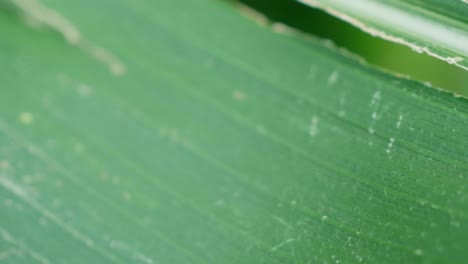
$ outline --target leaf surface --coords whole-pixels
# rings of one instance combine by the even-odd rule
[[[35,1],[15,1],[1,9],[0,29],[7,38],[0,39],[0,53],[2,84],[0,91],[0,257],[8,263],[421,263],[460,263],[467,258],[468,229],[467,222],[467,100],[375,70],[318,41],[275,27],[290,34],[278,34],[245,18],[233,6],[221,1],[205,0],[177,2],[132,0],[68,1],[49,0],[42,3]],[[17,18],[23,16],[31,28]]]

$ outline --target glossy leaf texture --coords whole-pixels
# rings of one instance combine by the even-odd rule
[[[14,1],[0,9],[0,29],[6,37],[0,39],[1,85],[0,92],[0,255],[4,263],[457,263],[468,259],[467,192],[467,131],[468,103],[465,99],[378,71],[317,40],[277,26],[275,32],[244,17],[236,6],[222,1],[204,0],[178,2],[135,0],[49,1]]]

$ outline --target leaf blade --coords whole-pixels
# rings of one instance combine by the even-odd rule
[[[387,1],[359,0],[352,3],[339,0],[298,0],[307,5],[322,9],[331,14],[374,36],[393,42],[407,46],[419,53],[424,53],[467,70],[468,66],[467,62],[468,54],[465,43],[468,39],[468,28],[465,17],[468,12],[468,5],[462,2],[452,3],[455,1],[434,1],[422,3],[421,1]],[[436,14],[434,9],[441,12]]]
[[[229,6],[211,1],[187,1],[184,11],[171,2],[130,2],[101,1],[97,14],[113,9],[111,17],[131,16],[130,20],[103,20],[102,16],[82,15],[89,6],[84,2],[66,3],[50,1],[54,8],[71,17],[88,38],[113,51],[127,65],[127,74],[114,77],[106,66],[75,47],[66,44],[53,34],[33,31],[3,17],[2,29],[13,37],[0,41],[13,52],[2,52],[6,65],[2,70],[9,89],[1,89],[2,135],[2,154],[10,163],[9,169],[1,173],[1,197],[11,200],[0,227],[49,260],[70,261],[70,254],[79,262],[149,262],[186,263],[201,262],[263,263],[307,261],[382,262],[422,260],[455,262],[464,258],[466,227],[458,225],[466,216],[464,169],[466,165],[466,132],[462,129],[467,117],[466,100],[379,72],[346,57],[316,41],[306,41],[300,37],[275,34],[244,19]],[[51,234],[60,240],[43,241]],[[424,233],[438,239],[430,240],[420,236]],[[27,42],[34,36],[36,46]],[[108,32],[112,26],[120,30]]]

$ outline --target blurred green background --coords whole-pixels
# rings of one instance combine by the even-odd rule
[[[405,75],[417,80],[430,83],[434,86],[462,94],[468,94],[468,73],[462,69],[424,54],[419,54],[413,51],[408,47],[393,43],[374,37],[320,10],[311,8],[293,0],[240,0],[240,2],[252,8],[268,17],[271,21],[283,23],[289,26],[322,38],[331,40],[338,46],[346,49],[363,58],[368,62],[374,65],[393,72]]]

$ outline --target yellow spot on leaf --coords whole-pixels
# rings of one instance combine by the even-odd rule
[[[27,125],[29,125],[33,123],[34,119],[33,115],[31,113],[27,112],[22,112],[19,116],[19,120],[22,124]]]

